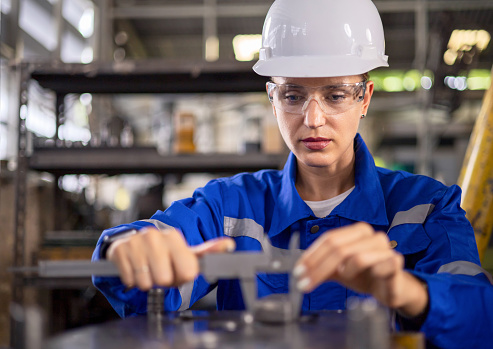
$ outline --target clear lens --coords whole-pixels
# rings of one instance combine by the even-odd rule
[[[272,82],[268,82],[268,93],[270,101],[278,108],[288,113],[297,114],[303,114],[311,101],[316,100],[321,109],[328,115],[333,115],[345,112],[354,106],[354,104],[363,100],[366,89],[366,80],[358,83],[349,84],[331,85],[319,87],[308,87],[290,84],[277,84]]]

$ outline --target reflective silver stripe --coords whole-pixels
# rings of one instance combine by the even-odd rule
[[[436,273],[445,273],[458,274],[474,276],[483,273],[487,277],[491,284],[493,284],[493,279],[491,275],[485,270],[481,267],[474,263],[466,261],[457,261],[442,265]]]
[[[154,225],[157,229],[161,231],[172,228],[174,228],[166,224],[161,221],[154,219],[144,219],[139,221],[148,222]]]
[[[178,288],[182,301],[181,305],[177,311],[181,311],[189,309],[190,307],[191,298],[193,289],[194,283],[193,281],[186,283],[179,287]]]
[[[273,257],[287,255],[291,253],[289,249],[282,249],[271,245],[270,240],[266,238],[263,226],[259,224],[252,219],[246,218],[241,219],[229,217],[224,217],[224,235],[234,238],[235,237],[249,237],[258,241],[261,245],[264,252],[271,253]]]
[[[389,230],[398,225],[405,224],[422,224],[433,210],[436,205],[430,204],[421,204],[423,205],[418,205],[406,211],[401,211],[396,213],[392,222],[390,226]]]
[[[264,228],[253,220],[248,218],[240,219],[229,217],[224,217],[224,234],[230,237],[239,237],[244,236],[252,238],[260,242],[262,242],[264,238]]]

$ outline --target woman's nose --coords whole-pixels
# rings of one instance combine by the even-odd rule
[[[321,126],[325,124],[325,113],[322,109],[319,101],[315,97],[310,97],[305,103],[303,107],[304,123],[307,127],[312,128],[316,128]]]

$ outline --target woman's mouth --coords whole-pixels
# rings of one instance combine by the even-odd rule
[[[303,144],[304,142],[305,147],[311,150],[321,150],[328,146],[328,145],[331,141],[330,139],[319,137],[316,138],[310,137],[302,140]]]

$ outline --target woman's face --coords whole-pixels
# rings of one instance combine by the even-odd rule
[[[373,82],[367,81],[365,96],[363,100],[350,105],[349,109],[339,112],[337,105],[339,98],[337,90],[329,95],[334,104],[335,108],[326,107],[322,101],[329,96],[324,96],[324,89],[313,89],[313,87],[357,83],[363,80],[361,75],[354,76],[318,78],[293,78],[275,77],[272,81],[277,84],[285,84],[309,87],[303,90],[311,92],[303,100],[308,101],[301,112],[293,113],[286,110],[291,108],[282,108],[273,103],[273,109],[283,138],[289,148],[301,163],[309,167],[332,168],[337,169],[339,165],[343,166],[353,159],[353,140],[357,132],[361,116],[366,114],[373,90]],[[293,100],[303,99],[286,92],[282,96],[276,95],[280,98],[288,98],[287,103],[294,103]]]

